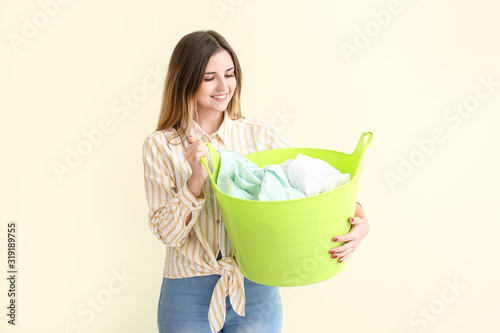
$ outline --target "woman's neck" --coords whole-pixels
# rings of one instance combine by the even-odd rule
[[[209,112],[198,112],[198,120],[195,120],[202,130],[209,135],[211,135],[217,131],[220,127],[223,121],[224,116],[224,112],[213,111]]]

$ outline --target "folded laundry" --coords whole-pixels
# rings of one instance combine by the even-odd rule
[[[255,164],[239,153],[234,151],[219,149],[218,152],[221,158],[220,167],[217,184],[221,192],[234,197],[250,200],[267,201],[287,200],[305,197],[304,193],[292,187],[288,181],[286,176],[280,165],[275,164],[260,168]]]
[[[217,184],[222,193],[235,197],[250,200],[266,201],[287,200],[301,198],[325,192],[347,183],[351,179],[349,174],[343,174],[325,161],[307,156],[299,153],[295,159],[290,159],[279,165],[273,164],[260,168],[238,152],[229,150],[219,149],[218,152],[221,158],[220,167]]]
[[[290,184],[295,188],[306,194],[306,196],[311,196],[331,190],[347,183],[350,179],[350,173],[341,173],[341,172],[328,163],[320,159],[310,157],[299,153],[294,159],[290,159],[282,163],[281,166],[285,173]]]

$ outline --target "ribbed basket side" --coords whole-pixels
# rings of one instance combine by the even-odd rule
[[[261,284],[282,287],[307,285],[325,280],[339,273],[344,268],[345,264],[332,259],[329,251],[332,247],[341,245],[342,243],[332,241],[333,236],[348,233],[351,226],[347,219],[354,215],[361,175],[363,154],[371,140],[371,132],[364,132],[355,150],[352,155],[330,150],[307,148],[288,148],[263,151],[245,155],[249,159],[260,167],[272,164],[279,164],[290,158],[295,158],[298,153],[324,160],[343,173],[351,173],[351,179],[348,183],[328,192],[300,199],[277,201],[253,201],[230,197],[221,192],[216,185],[216,179],[209,173],[210,180],[215,192],[216,197],[230,240],[235,251],[236,260],[242,272],[248,279]],[[363,142],[364,136],[369,136],[368,142]],[[211,147],[211,156],[217,153]],[[216,159],[216,164],[221,161]]]

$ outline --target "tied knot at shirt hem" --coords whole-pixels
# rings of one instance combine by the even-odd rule
[[[221,330],[224,324],[226,315],[226,297],[229,293],[229,300],[235,312],[240,316],[245,316],[245,305],[244,282],[243,276],[234,258],[230,257],[226,257],[217,261],[219,269],[215,274],[221,275],[214,289],[211,300],[208,316],[212,332],[217,332]]]

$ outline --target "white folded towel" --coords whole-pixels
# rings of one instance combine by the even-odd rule
[[[290,184],[295,188],[299,190],[308,196],[310,196],[325,192],[341,186],[349,182],[350,180],[350,173],[342,173],[326,162],[320,159],[310,157],[302,154],[298,154],[295,159],[290,159],[284,162],[280,165],[285,173]]]

